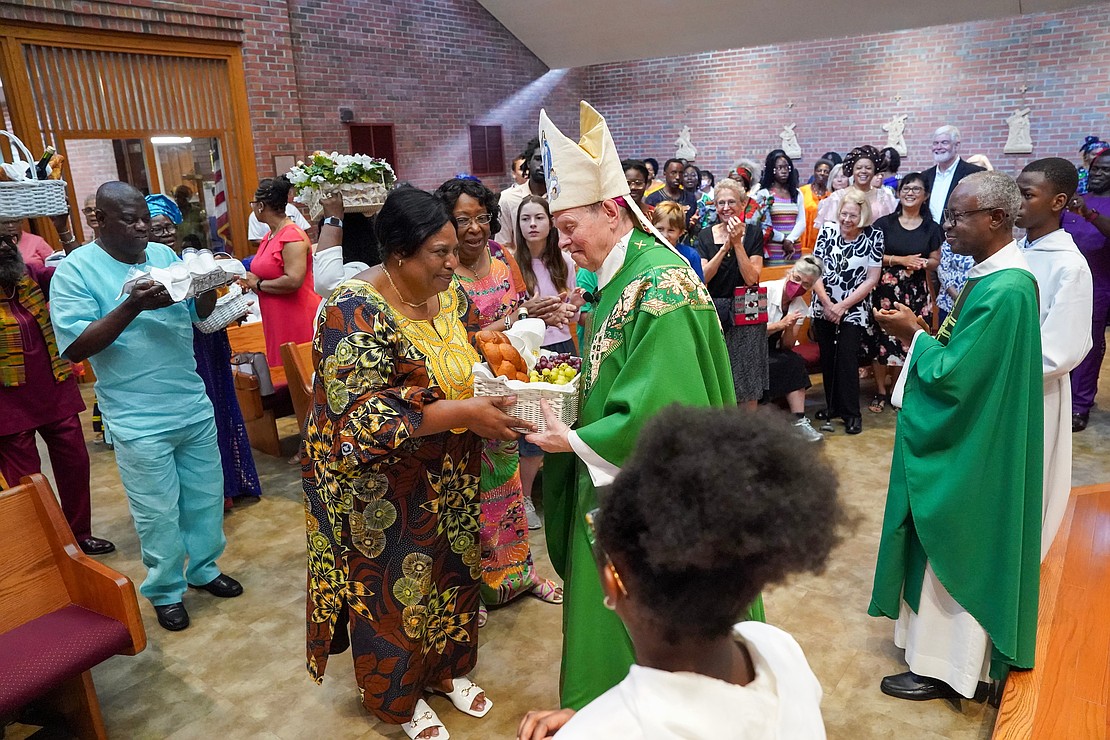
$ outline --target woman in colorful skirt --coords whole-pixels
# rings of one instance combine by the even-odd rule
[[[505,331],[523,305],[531,318],[540,318],[550,325],[564,324],[566,304],[555,295],[528,299],[526,286],[518,264],[511,254],[491,239],[491,234],[499,231],[497,196],[478,181],[457,178],[445,182],[435,193],[445,202],[456,226],[459,245],[459,258],[456,277],[477,310],[481,327],[487,330]],[[548,603],[562,604],[562,589],[556,583],[537,574],[528,541],[528,526],[522,489],[518,443],[487,440],[484,448],[480,485],[481,507],[481,592],[484,605],[501,606],[523,594],[531,594]],[[479,614],[479,626],[485,625],[486,615],[484,607]]]

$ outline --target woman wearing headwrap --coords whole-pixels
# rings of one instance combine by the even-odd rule
[[[226,329],[205,334],[194,327],[194,352],[197,363],[197,371],[204,383],[207,394],[213,405],[224,480],[225,510],[232,507],[234,497],[246,495],[260,497],[261,489],[243,417],[236,397],[230,359],[231,349]],[[158,194],[145,196],[151,217],[150,240],[177,249],[177,226],[181,223],[182,215],[176,203],[165,195]]]
[[[850,186],[844,190],[834,192],[819,204],[816,222],[819,229],[828,223],[836,222],[842,200],[849,191],[860,192],[866,200],[871,211],[872,219],[876,219],[894,212],[898,203],[891,191],[883,187],[873,187],[872,182],[882,158],[878,150],[871,145],[863,145],[853,149],[845,158],[843,164],[843,171],[849,178]]]
[[[1088,192],[1087,185],[1088,175],[1091,164],[1096,156],[1107,149],[1108,145],[1097,136],[1087,136],[1083,144],[1079,150],[1084,164],[1078,168],[1079,182],[1077,193],[1079,195],[1084,195]]]
[[[182,221],[182,214],[176,203],[167,196],[159,194],[145,196],[151,218],[149,234],[152,241],[166,245],[180,253],[181,247],[177,240],[177,227]]]

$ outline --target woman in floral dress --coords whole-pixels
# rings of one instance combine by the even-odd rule
[[[471,343],[478,316],[454,279],[458,239],[443,203],[427,192],[405,187],[392,191],[377,219],[384,262],[341,284],[326,303],[313,346],[319,361],[314,383],[314,403],[307,419],[302,470],[308,545],[307,652],[309,674],[320,683],[329,657],[352,647],[356,679],[364,706],[383,721],[402,725],[408,737],[427,738],[444,725],[421,697],[425,691],[446,693],[459,710],[480,717],[493,705],[465,676],[476,663],[480,565],[478,521],[482,437],[512,441],[518,436],[511,428],[529,425],[504,413],[505,398],[471,398],[471,369],[478,356]]]
[[[481,329],[504,330],[523,305],[530,317],[544,319],[550,326],[565,323],[575,311],[557,296],[528,298],[525,282],[514,257],[491,239],[491,234],[499,232],[497,196],[476,181],[456,178],[446,182],[436,191],[446,204],[456,225],[459,244],[459,259],[456,276],[477,310]],[[503,605],[523,594],[531,594],[548,603],[562,604],[562,589],[556,583],[537,574],[529,545],[528,526],[520,474],[519,444],[487,439],[484,450],[481,477],[481,557],[482,601],[491,606]],[[478,623],[485,624],[484,608]]]
[[[874,227],[884,233],[883,268],[879,282],[870,298],[874,309],[892,309],[895,303],[902,303],[910,308],[928,324],[932,322],[933,304],[928,285],[928,273],[936,269],[940,261],[940,250],[944,239],[942,230],[932,219],[928,206],[929,195],[924,178],[918,173],[909,173],[899,185],[899,205],[894,212],[875,221]],[[867,352],[872,362],[877,390],[869,405],[870,412],[880,413],[884,410],[905,360],[907,350],[900,341],[886,334],[872,321],[867,328]]]

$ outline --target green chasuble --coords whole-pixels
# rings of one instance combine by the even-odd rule
[[[719,322],[708,291],[682,257],[637,229],[631,234],[623,266],[604,287],[590,323],[588,350],[581,373],[582,394],[576,431],[582,441],[608,462],[620,467],[631,453],[643,424],[662,408],[670,404],[728,407],[736,404],[730,365]],[[584,517],[599,505],[587,467],[575,454],[546,455],[544,474],[544,498],[548,548],[556,570],[564,579],[564,635],[561,686],[561,705],[578,710],[625,678],[634,660],[633,646],[619,618],[603,606],[603,596]]]
[[[1037,285],[1032,275],[1021,269],[1002,269],[968,281],[954,310],[936,338],[919,334],[908,366],[903,407],[898,420],[884,521],[869,614],[897,619],[902,598],[917,613],[927,559],[946,591],[984,628],[992,643],[991,676],[998,679],[1011,667],[1027,670],[1033,666],[1038,606],[1043,444],[1043,400]]]

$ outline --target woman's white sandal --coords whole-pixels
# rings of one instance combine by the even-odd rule
[[[409,739],[414,740],[423,732],[434,727],[439,727],[439,733],[434,740],[449,740],[450,736],[442,722],[422,697],[416,704],[413,716],[411,720],[402,724],[402,728]]]
[[[479,718],[484,717],[492,707],[493,703],[486,695],[484,709],[477,711],[471,708],[478,695],[484,693],[483,689],[466,677],[459,679],[452,679],[452,692],[446,692],[433,689],[431,692],[445,696],[450,700],[456,709],[468,715]]]

